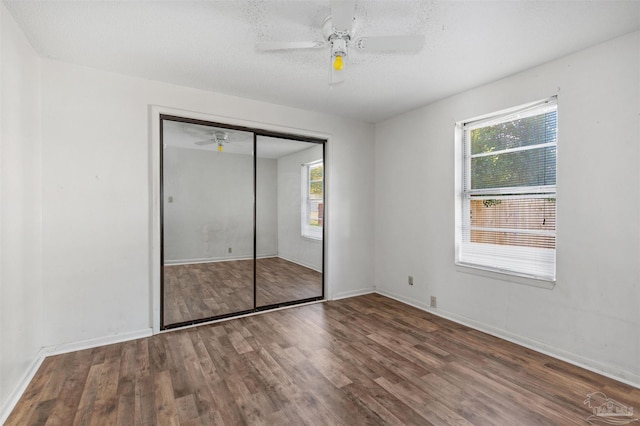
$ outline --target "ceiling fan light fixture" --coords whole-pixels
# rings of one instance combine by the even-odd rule
[[[333,64],[334,69],[337,71],[338,71],[342,70],[344,66],[344,62],[342,56],[340,55],[336,55]]]
[[[337,71],[343,70],[344,65],[344,59],[347,54],[347,38],[333,38],[329,41],[331,42],[333,64],[333,68]]]

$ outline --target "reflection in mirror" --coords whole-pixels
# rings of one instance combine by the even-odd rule
[[[163,124],[162,190],[163,196],[163,322],[164,326],[246,311],[254,309],[254,205],[253,201],[254,185],[253,133],[231,130],[164,119]]]
[[[257,159],[256,240],[257,249],[256,270],[256,306],[263,307],[314,298],[323,297],[323,277],[324,173],[324,153],[322,144],[262,136],[258,136],[256,150]]]

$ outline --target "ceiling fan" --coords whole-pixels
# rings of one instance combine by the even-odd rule
[[[344,81],[340,73],[344,68],[346,60],[351,50],[366,52],[419,52],[425,44],[424,35],[399,35],[356,38],[354,28],[356,20],[355,16],[356,0],[331,0],[331,13],[323,22],[322,30],[323,40],[307,41],[260,42],[256,44],[256,51],[271,51],[297,49],[313,49],[330,48],[330,86]]]
[[[229,135],[227,132],[220,130],[215,130],[211,135],[210,139],[203,140],[194,142],[195,145],[204,146],[202,145],[218,144],[218,151],[221,152],[223,151],[223,145],[226,143],[230,143]]]

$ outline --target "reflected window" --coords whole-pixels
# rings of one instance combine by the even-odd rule
[[[320,160],[302,165],[302,225],[301,230],[303,237],[322,240],[323,232],[323,220],[324,204],[323,199],[324,172],[323,161]]]

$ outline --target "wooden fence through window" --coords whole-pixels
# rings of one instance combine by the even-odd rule
[[[549,231],[556,231],[556,206],[555,199],[531,198],[527,199],[497,199],[471,200],[471,227],[507,229],[510,231],[487,231],[471,230],[471,242],[543,248],[555,248],[555,236],[537,235],[511,231],[513,230],[536,231],[540,230]]]

